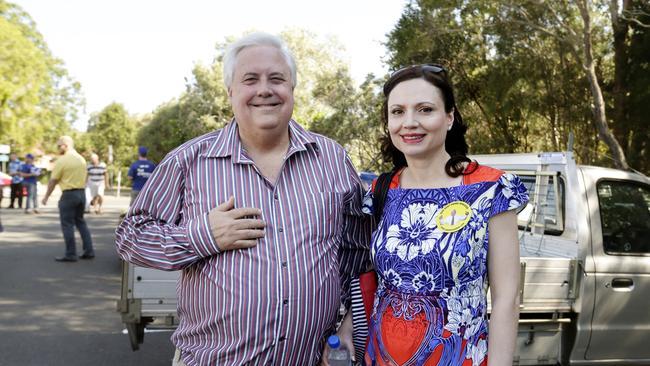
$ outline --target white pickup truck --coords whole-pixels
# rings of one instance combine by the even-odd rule
[[[518,174],[529,190],[531,201],[519,214],[521,262],[521,307],[515,365],[650,365],[650,179],[638,173],[604,168],[577,165],[571,152],[557,153],[477,155],[471,157],[480,163]],[[124,265],[122,297],[118,304],[135,350],[143,340],[145,327],[176,327],[176,280],[179,274]]]

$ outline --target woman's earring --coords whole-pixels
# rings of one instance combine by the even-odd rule
[[[448,127],[448,131],[450,131],[451,130],[453,125],[449,125]]]

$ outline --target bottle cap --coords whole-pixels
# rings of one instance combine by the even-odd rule
[[[329,337],[327,342],[330,347],[331,348],[335,349],[339,347],[340,345],[340,340],[338,336],[337,335],[333,335]]]

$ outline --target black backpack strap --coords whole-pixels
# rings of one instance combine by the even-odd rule
[[[392,180],[396,173],[394,169],[393,171],[385,173],[380,174],[377,179],[373,193],[373,209],[375,221],[377,224],[381,218],[383,211],[384,206],[390,186]]]

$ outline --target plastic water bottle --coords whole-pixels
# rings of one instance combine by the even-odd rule
[[[330,366],[351,366],[352,364],[350,354],[345,347],[341,346],[339,336],[333,335],[328,338],[328,344],[330,348],[329,355],[327,360]]]

